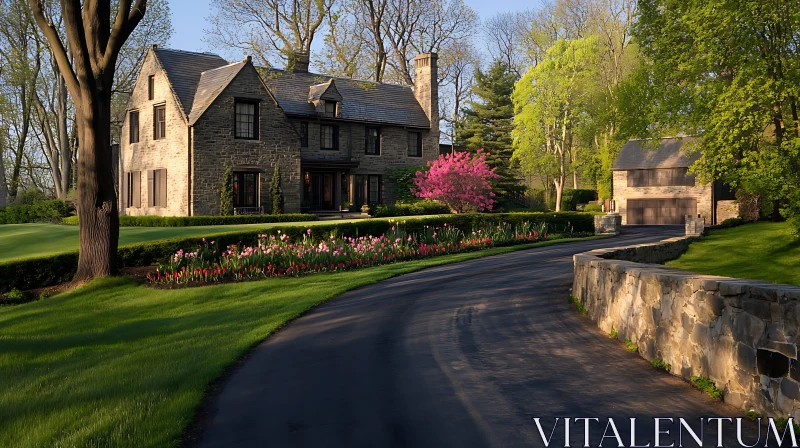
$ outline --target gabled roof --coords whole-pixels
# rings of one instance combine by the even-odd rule
[[[694,137],[687,136],[683,137],[671,137],[659,139],[658,148],[654,149],[651,142],[644,140],[630,140],[621,149],[611,170],[657,169],[662,168],[682,168],[691,166],[700,156],[700,151],[696,152],[690,156],[686,155],[683,150],[684,145],[695,141]]]
[[[188,118],[189,124],[192,125],[200,118],[205,111],[238,74],[247,63],[247,60],[202,72],[196,90],[191,111]]]
[[[187,120],[191,112],[202,72],[225,66],[229,64],[226,60],[215,54],[190,52],[179,50],[154,48],[154,52],[168,79],[179,102],[179,106],[183,111]]]
[[[340,119],[419,128],[430,128],[430,121],[415,97],[412,88],[405,86],[339,78],[303,72],[291,72],[274,69],[266,69],[263,77],[265,82],[281,107],[288,115],[315,117],[319,116],[313,104],[309,102],[312,87],[332,82],[342,98],[340,108]]]
[[[320,99],[336,101],[342,101],[342,97],[335,85],[334,79],[332,77],[328,82],[321,84],[314,85],[309,88],[309,94],[308,98],[309,102],[320,100]]]

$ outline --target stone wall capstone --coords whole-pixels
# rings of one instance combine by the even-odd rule
[[[771,284],[765,282],[704,275],[674,269],[658,264],[679,257],[697,237],[685,236],[665,240],[658,243],[592,251],[575,255],[573,294],[588,311],[588,315],[605,333],[615,329],[620,340],[629,339],[638,346],[640,355],[649,361],[658,358],[671,365],[671,373],[689,379],[694,376],[710,378],[723,392],[723,401],[744,410],[754,409],[767,416],[800,418],[800,365],[797,354],[797,345],[800,340],[800,286]]]

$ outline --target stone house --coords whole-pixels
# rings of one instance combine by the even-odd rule
[[[684,146],[695,141],[693,137],[672,137],[659,139],[658,148],[651,148],[642,140],[631,140],[622,147],[612,168],[613,174],[613,208],[622,216],[622,225],[647,224],[685,224],[685,216],[700,214],[708,225],[716,225],[729,218],[738,217],[738,208],[735,203],[735,196],[728,186],[719,181],[705,185],[699,183],[694,175],[688,173],[688,169],[700,156],[699,151],[689,156],[684,153]]]
[[[119,183],[120,213],[131,215],[189,216],[218,214],[222,179],[227,166],[234,170],[234,206],[237,213],[259,213],[269,209],[269,186],[276,164],[280,171],[286,212],[339,210],[345,202],[355,209],[366,203],[394,203],[397,190],[389,175],[397,168],[423,165],[439,156],[437,54],[425,54],[415,57],[415,87],[329,77],[308,72],[308,57],[300,57],[291,70],[263,69],[255,67],[249,58],[233,64],[216,55],[153,47],[146,55],[131,97],[123,124],[119,161]]]

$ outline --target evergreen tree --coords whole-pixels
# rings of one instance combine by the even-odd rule
[[[475,84],[472,90],[474,100],[467,101],[468,108],[464,110],[464,118],[456,133],[457,144],[464,145],[466,149],[473,152],[482,148],[490,154],[486,160],[499,176],[494,183],[495,191],[502,194],[511,191],[518,191],[522,188],[511,165],[511,159],[513,152],[511,132],[513,128],[513,105],[511,97],[517,77],[504,62],[497,60],[491,66],[487,72],[477,70],[475,74]]]
[[[272,202],[272,214],[279,214],[283,213],[284,203],[283,195],[281,185],[281,180],[279,166],[276,162],[274,172],[272,180],[270,186],[269,190]]]
[[[227,168],[223,175],[220,197],[220,216],[229,216],[234,214],[233,197],[233,174],[231,166]]]

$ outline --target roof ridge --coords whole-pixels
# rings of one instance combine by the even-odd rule
[[[239,64],[243,64],[247,63],[247,60],[242,60],[244,61],[239,61],[227,64],[227,65],[222,66],[200,72],[201,76],[204,74],[218,70],[231,67]]]
[[[196,55],[210,56],[217,57],[224,59],[219,55],[215,53],[207,52],[202,52],[185,50],[181,49],[156,47],[156,51],[167,51],[177,53]]]
[[[355,78],[350,78],[344,77],[321,73],[305,72],[298,73],[289,71],[289,70],[270,67],[256,67],[258,68],[281,72],[294,75],[297,74],[302,74],[311,76],[326,77],[333,79],[347,81],[370,83],[372,84],[385,86],[405,88],[412,89],[412,86],[398,83],[378,81]]]

